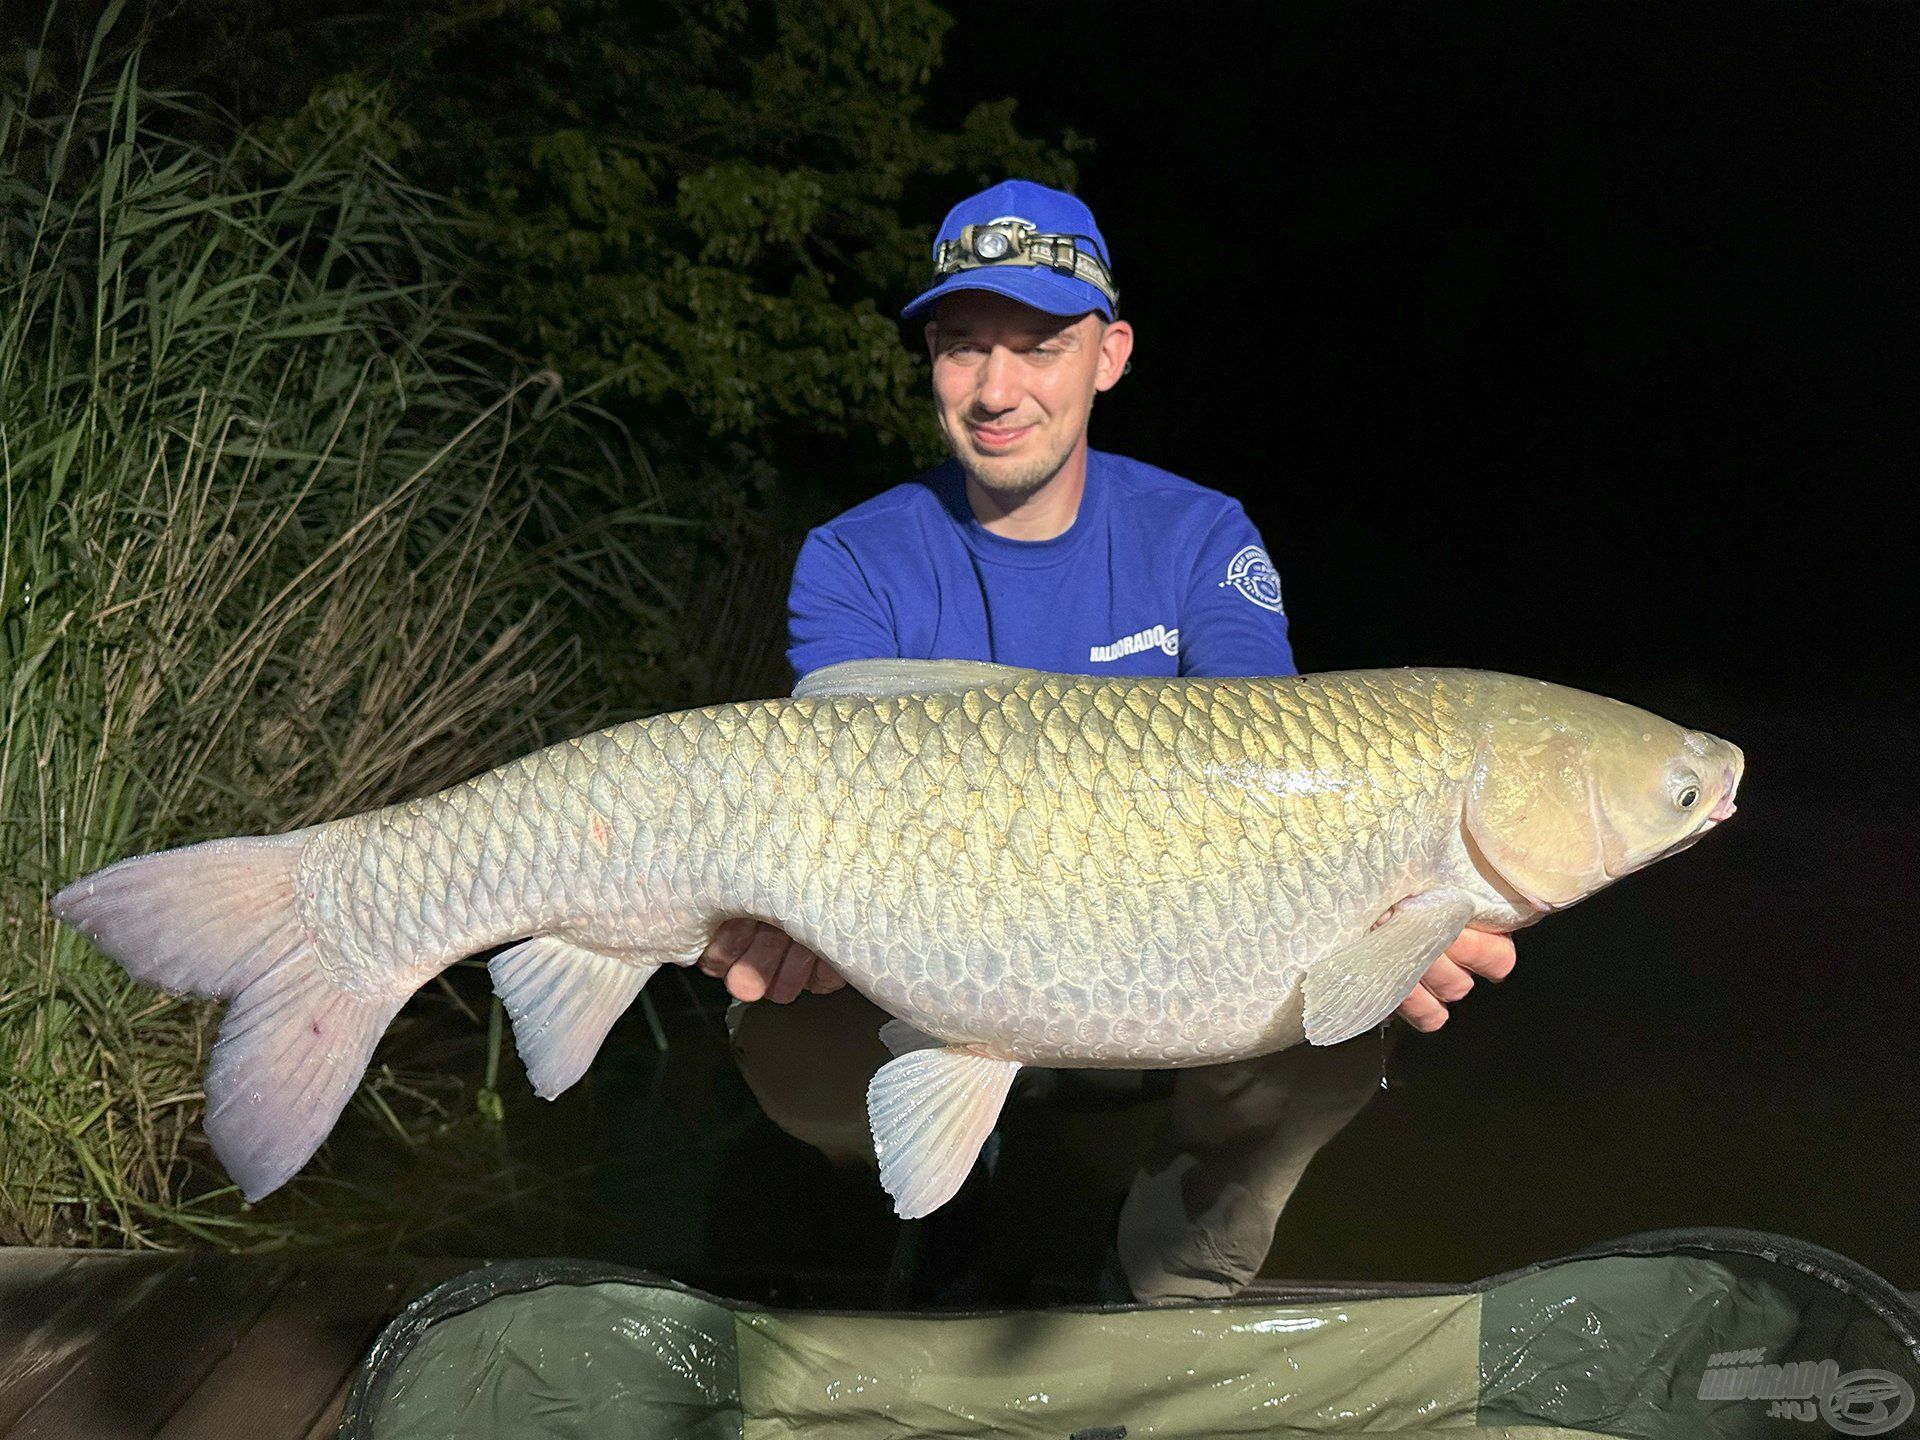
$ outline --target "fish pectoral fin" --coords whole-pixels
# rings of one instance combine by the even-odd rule
[[[966,660],[918,660],[880,658],[847,661],[821,667],[800,678],[793,691],[794,698],[811,698],[847,695],[886,696],[962,691],[993,683],[1009,683],[1038,672],[1017,667]]]
[[[587,1069],[616,1019],[628,1008],[658,966],[598,952],[553,935],[533,937],[499,953],[488,964],[490,976],[511,1020],[517,1047],[536,1095],[551,1100],[575,1083]]]
[[[1401,902],[1386,919],[1352,945],[1312,962],[1303,984],[1305,1037],[1314,1045],[1338,1044],[1383,1023],[1412,991],[1424,973],[1458,937],[1477,907],[1469,896],[1459,890],[1445,889],[1416,895]]]
[[[960,1188],[999,1115],[1020,1064],[954,1047],[914,1049],[882,1066],[868,1086],[868,1110],[881,1181],[901,1218],[919,1218],[940,1207]]]

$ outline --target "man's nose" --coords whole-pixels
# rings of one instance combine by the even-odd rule
[[[988,351],[980,373],[977,402],[982,410],[998,413],[1013,409],[1020,402],[1016,358],[1004,347],[995,346]]]

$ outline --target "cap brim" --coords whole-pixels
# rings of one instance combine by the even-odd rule
[[[919,318],[943,297],[966,289],[999,294],[1042,312],[1062,317],[1097,312],[1110,321],[1115,317],[1112,305],[1100,291],[1083,280],[1039,268],[1010,266],[1002,268],[981,268],[962,271],[946,277],[911,301],[899,314],[902,321]]]

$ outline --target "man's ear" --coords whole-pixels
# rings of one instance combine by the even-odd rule
[[[936,358],[935,348],[938,328],[936,320],[930,318],[923,327],[923,335],[930,359]]]
[[[1125,372],[1133,347],[1134,334],[1131,325],[1124,321],[1115,321],[1106,325],[1099,339],[1100,358],[1096,374],[1096,391],[1103,392],[1112,388]]]

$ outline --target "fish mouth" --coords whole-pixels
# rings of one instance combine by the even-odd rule
[[[1715,761],[1719,762],[1717,797],[1712,808],[1701,823],[1701,834],[1736,814],[1735,796],[1743,777],[1745,756],[1740,747],[1730,742],[1702,731],[1691,731],[1685,737],[1684,748],[1695,757],[1703,787]]]
[[[1732,817],[1736,812],[1735,795],[1743,775],[1744,767],[1744,757],[1737,747],[1728,747],[1734,750],[1734,758],[1723,770],[1721,796],[1708,817],[1709,826],[1716,825]]]

